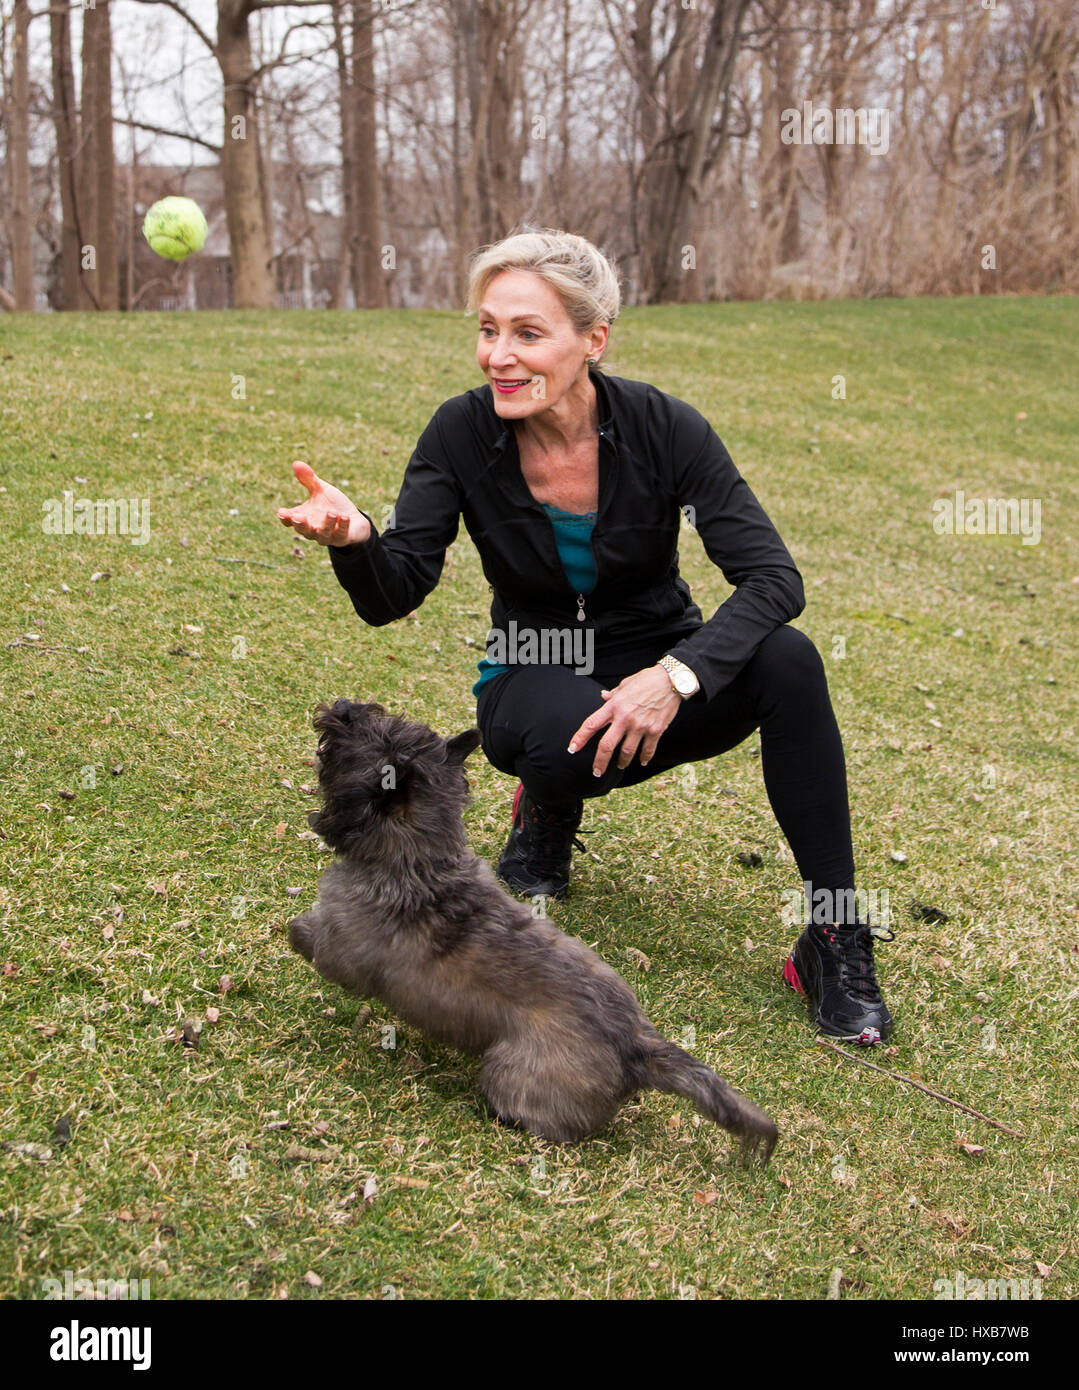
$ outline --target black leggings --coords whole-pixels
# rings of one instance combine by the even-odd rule
[[[823,663],[813,641],[796,629],[783,625],[768,636],[732,682],[708,702],[699,695],[684,702],[659,740],[653,759],[643,768],[637,755],[625,770],[617,766],[617,749],[602,778],[591,773],[596,746],[608,730],[606,725],[575,755],[567,751],[569,740],[587,717],[603,705],[600,689],[613,689],[620,680],[656,662],[669,648],[670,642],[636,652],[613,667],[600,658],[590,676],[577,675],[570,666],[518,665],[480,687],[476,715],[486,757],[497,769],[522,781],[530,797],[541,806],[564,807],[581,798],[602,796],[617,787],[634,785],[685,763],[709,759],[740,744],[759,728],[764,783],[774,814],[792,850],[802,879],[831,892],[854,889],[854,869],[844,756],[840,734],[831,705]]]

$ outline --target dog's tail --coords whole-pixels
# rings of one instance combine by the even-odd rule
[[[673,1043],[658,1037],[646,1061],[646,1082],[656,1090],[685,1097],[705,1116],[740,1138],[740,1158],[744,1163],[758,1157],[762,1166],[767,1165],[778,1137],[777,1127],[767,1114],[732,1088],[717,1073]]]

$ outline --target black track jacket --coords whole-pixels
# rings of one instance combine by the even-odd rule
[[[589,370],[597,395],[599,423],[599,504],[591,545],[597,581],[583,602],[598,667],[668,639],[666,651],[693,669],[702,689],[694,699],[710,699],[732,680],[767,635],[802,612],[805,602],[801,577],[788,550],[707,420],[694,408],[648,384]],[[420,437],[407,467],[388,530],[352,547],[329,547],[334,572],[365,623],[382,626],[415,610],[436,585],[462,516],[492,590],[491,626],[505,632],[511,618],[522,628],[576,628],[580,604],[563,570],[550,520],[523,480],[514,429],[495,413],[490,385],[485,384],[441,404]],[[706,623],[679,573],[677,545],[683,513],[698,533],[708,554],[734,590]]]

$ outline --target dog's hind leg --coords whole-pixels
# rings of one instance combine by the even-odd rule
[[[533,1040],[501,1040],[490,1047],[485,1054],[478,1085],[493,1110],[504,1123],[514,1123],[553,1143],[574,1143],[604,1129],[616,1115],[622,1100],[599,1058],[591,1057],[589,1066],[571,1054],[562,1055],[546,1048],[538,1054]]]

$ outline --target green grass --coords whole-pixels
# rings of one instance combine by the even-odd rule
[[[0,519],[4,534],[0,1042],[0,1141],[48,1146],[51,1158],[0,1149],[0,1293],[38,1298],[44,1277],[149,1278],[153,1298],[310,1297],[823,1298],[842,1270],[841,1298],[927,1298],[940,1278],[1043,1278],[1043,1299],[1077,1297],[1074,1203],[1079,917],[1075,859],[1078,301],[994,299],[633,309],[623,315],[612,344],[621,374],[650,380],[706,412],[783,534],[805,576],[809,606],[797,623],[821,648],[846,746],[860,884],[890,894],[898,938],[878,951],[879,973],[898,1025],[893,1047],[874,1058],[1023,1132],[1018,1139],[822,1048],[778,973],[794,934],[779,912],[798,877],[764,796],[754,739],[723,758],[589,805],[590,855],[577,857],[572,899],[551,911],[625,973],[658,1026],[678,1038],[695,1029],[695,1050],[776,1117],[782,1141],[766,1174],[735,1168],[726,1136],[674,1099],[646,1093],[599,1139],[574,1147],[550,1146],[486,1120],[474,1086],[477,1065],[399,1025],[395,1050],[381,1046],[391,1014],[344,997],[289,951],[282,926],[311,899],[325,858],[306,826],[314,702],[346,694],[378,699],[449,734],[468,727],[489,595],[473,547],[462,533],[440,585],[415,617],[375,631],[359,623],[319,549],[280,527],[273,509],[299,499],[289,463],[302,456],[377,517],[392,502],[414,440],[442,399],[477,384],[471,320],[438,312],[55,316],[0,321]],[[1043,539],[935,535],[931,500],[960,488],[969,495],[1041,498]],[[150,497],[152,539],[42,534],[42,503],[67,489],[87,498]],[[476,756],[469,832],[479,854],[498,854],[513,785]],[[687,529],[681,560],[707,616],[727,589]],[[174,1035],[216,1007],[192,1052]],[[945,910],[946,924],[915,922],[913,898]],[[59,1118],[69,1117],[71,1142],[53,1142]]]

